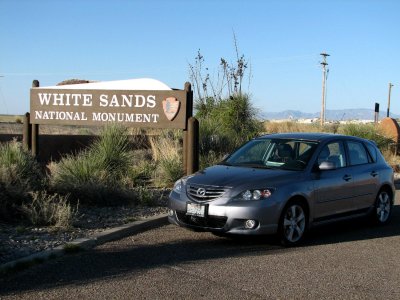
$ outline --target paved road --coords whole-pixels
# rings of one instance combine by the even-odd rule
[[[374,227],[361,220],[320,228],[311,232],[306,244],[299,248],[286,249],[265,238],[235,240],[219,238],[207,233],[197,233],[169,225],[118,241],[106,244],[89,251],[60,258],[0,280],[0,299],[16,298],[21,299],[75,299],[79,298],[112,299],[159,299],[163,298],[188,299],[226,299],[305,298],[314,299],[327,298],[336,299],[363,298],[400,299],[400,195],[397,195],[392,224],[384,227]]]

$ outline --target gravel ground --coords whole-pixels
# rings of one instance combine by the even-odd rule
[[[124,224],[167,212],[166,201],[159,206],[151,207],[128,207],[124,206],[112,207],[80,207],[77,220],[70,229],[64,230],[58,230],[51,227],[44,227],[16,225],[5,224],[0,222],[0,265],[41,251],[54,248],[72,241],[78,238],[89,237],[107,229],[119,226]]]

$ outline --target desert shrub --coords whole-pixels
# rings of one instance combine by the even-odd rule
[[[127,177],[124,178],[125,185],[130,186],[128,187],[133,188],[137,186],[141,186],[147,184],[151,180],[156,169],[157,165],[152,159],[150,154],[143,154],[143,152],[148,152],[145,150],[136,150],[133,155],[135,158],[135,164],[132,164],[128,171]]]
[[[18,215],[20,205],[29,198],[28,192],[35,190],[40,189],[42,185],[42,175],[38,164],[30,152],[24,150],[21,144],[15,140],[7,143],[0,144],[0,216],[6,219],[12,219]]]
[[[63,194],[69,193],[74,201],[79,200],[83,204],[116,205],[122,202],[128,201],[129,196],[125,184],[125,179],[129,177],[129,173],[133,160],[132,153],[129,148],[129,136],[127,133],[127,129],[116,125],[106,127],[102,132],[100,136],[89,149],[78,154],[65,156],[59,163],[50,165],[51,176],[50,183],[55,192]]]
[[[1,179],[2,182],[9,184],[21,186],[25,186],[27,190],[36,188],[40,186],[42,177],[39,166],[35,159],[30,152],[26,151],[22,148],[22,144],[14,140],[4,144],[0,144],[0,157]]]
[[[22,205],[21,209],[26,218],[34,225],[39,226],[53,226],[57,228],[67,228],[71,226],[77,215],[78,207],[73,208],[68,200],[68,196],[63,196],[56,194],[51,195],[46,192],[31,192],[32,202]]]
[[[198,114],[195,115],[199,119],[200,125],[200,150],[202,167],[207,166],[203,163],[211,162],[219,159],[224,155],[231,152],[238,147],[247,141],[261,134],[263,130],[262,123],[258,120],[256,110],[252,105],[249,96],[245,94],[236,94],[228,98],[217,101],[208,99],[207,105],[203,106],[202,102],[197,102]]]
[[[393,167],[396,172],[399,172],[400,170],[400,156],[397,155],[393,149],[385,149],[381,151],[387,163]]]
[[[381,151],[387,150],[390,145],[393,141],[389,138],[386,137],[380,133],[378,128],[372,124],[347,124],[339,128],[339,133],[347,135],[355,136],[371,140],[375,142]]]
[[[145,186],[138,186],[138,187],[134,189],[135,194],[137,199],[138,199],[138,204],[145,206],[155,206],[155,204],[156,204],[153,190],[150,189]]]

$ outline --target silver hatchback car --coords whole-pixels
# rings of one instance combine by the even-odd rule
[[[317,133],[290,133],[266,135],[249,141],[218,164],[178,180],[169,196],[169,221],[174,224],[196,230],[209,231],[221,235],[230,234],[254,235],[259,234],[278,234],[282,243],[288,246],[295,245],[301,242],[308,228],[314,225],[361,216],[368,215],[379,224],[386,224],[390,219],[395,193],[393,170],[385,161],[382,155],[374,143],[368,140],[349,136]]]

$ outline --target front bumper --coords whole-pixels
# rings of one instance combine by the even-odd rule
[[[277,233],[280,210],[280,206],[278,202],[272,199],[267,199],[255,201],[229,201],[226,199],[221,199],[204,203],[207,207],[207,213],[205,217],[201,217],[191,216],[186,214],[186,207],[188,202],[199,203],[188,198],[184,195],[177,194],[176,192],[172,191],[169,197],[169,214],[168,219],[170,223],[195,230],[200,231],[207,231],[232,234],[252,235],[271,234]],[[246,220],[254,220],[258,223],[254,228],[250,229],[245,227]]]

